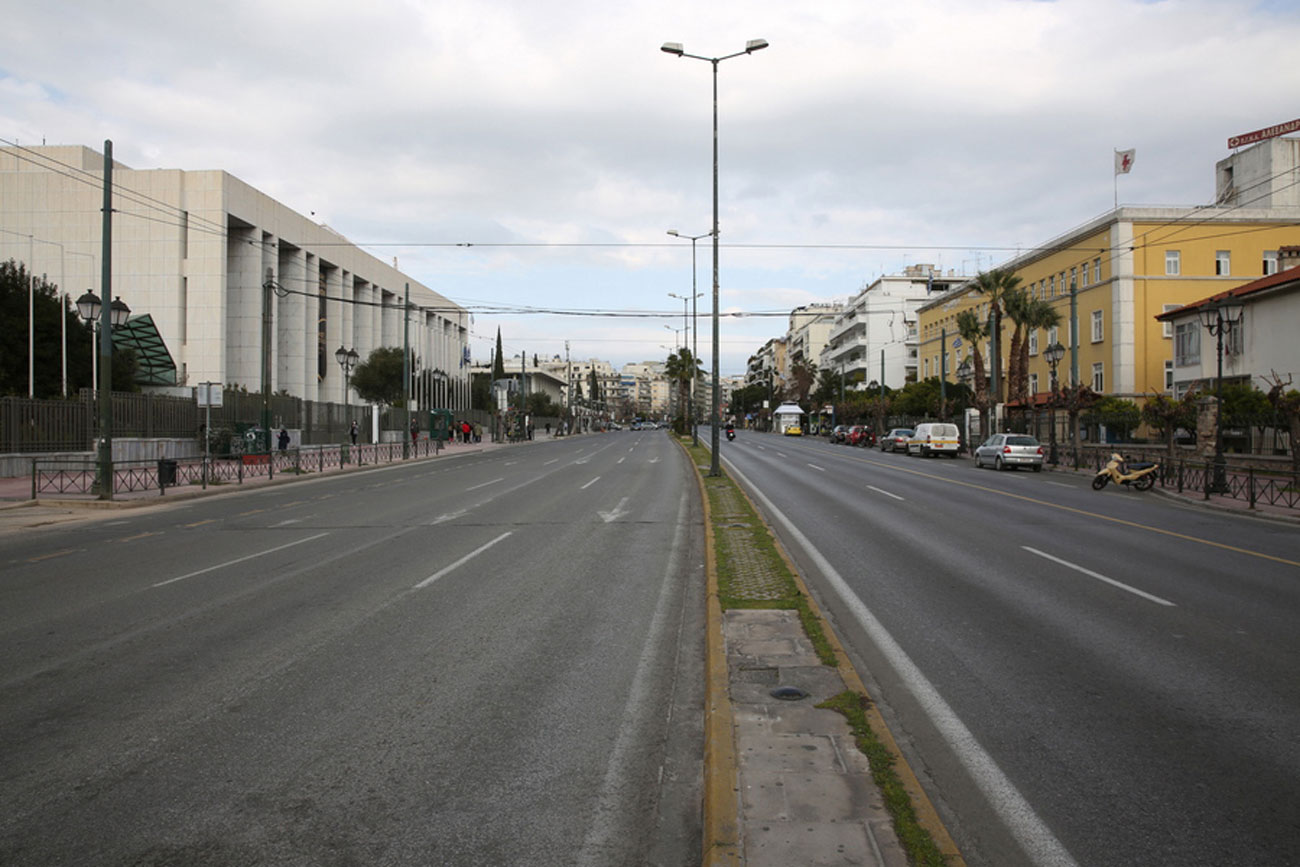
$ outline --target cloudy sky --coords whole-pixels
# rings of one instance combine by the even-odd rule
[[[508,353],[594,357],[622,363],[664,357],[680,337],[682,304],[667,295],[691,293],[691,245],[665,233],[704,234],[711,229],[711,64],[660,52],[668,40],[709,58],[744,50],[747,39],[766,38],[770,48],[719,64],[721,309],[753,316],[722,319],[721,371],[736,374],[765,339],[783,333],[792,306],[848,297],[876,277],[918,262],[972,274],[1113,208],[1113,149],[1136,148],[1136,166],[1117,185],[1120,204],[1205,204],[1213,199],[1213,164],[1228,155],[1227,137],[1300,117],[1300,4],[1294,0],[1061,0],[823,0],[819,2],[535,0],[281,0],[68,2],[6,3],[0,71],[0,140],[25,144],[113,144],[116,159],[134,168],[222,169],[316,219],[475,312],[473,354],[486,360],[499,325]],[[701,356],[710,359],[711,249],[706,238],[697,247]],[[523,309],[647,315],[640,317],[517,312]]]

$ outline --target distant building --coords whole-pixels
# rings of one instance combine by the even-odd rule
[[[355,349],[363,361],[377,347],[402,347],[405,333],[421,369],[443,374],[422,380],[438,393],[423,396],[423,403],[458,409],[469,407],[468,312],[433,290],[355,246],[340,234],[294,211],[224,171],[135,170],[113,161],[112,286],[100,287],[104,154],[82,146],[22,147],[0,147],[0,258],[26,262],[31,273],[44,273],[74,300],[90,288],[106,299],[120,297],[137,317],[148,316],[161,344],[152,372],[155,390],[173,391],[205,381],[260,391],[264,353],[271,358],[270,390],[314,401],[344,403],[345,376],[334,355],[339,347]],[[263,286],[269,279],[274,289],[270,299],[273,337],[263,346]],[[411,306],[403,310],[408,288]]]

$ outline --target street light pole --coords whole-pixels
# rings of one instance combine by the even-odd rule
[[[1229,296],[1209,303],[1199,311],[1202,325],[1217,338],[1216,408],[1215,447],[1212,483],[1207,486],[1208,492],[1224,494],[1230,490],[1226,475],[1226,465],[1223,447],[1223,416],[1222,395],[1224,335],[1229,333],[1242,322],[1244,305]]]
[[[682,235],[676,230],[668,230],[669,235],[690,240],[692,245],[692,292],[691,296],[692,348],[692,356],[698,363],[698,336],[697,299],[703,295],[697,291],[696,242],[701,238],[713,236],[713,232],[692,236]],[[699,446],[697,421],[694,406],[694,397],[697,377],[693,369],[691,389],[689,397],[689,413],[692,436],[693,446]],[[669,294],[673,297],[681,297],[675,295]]]
[[[712,363],[711,426],[711,460],[709,476],[716,477],[721,475],[719,447],[720,362],[719,295],[719,218],[718,195],[718,65],[723,60],[751,53],[768,47],[769,43],[763,39],[752,39],[747,41],[745,50],[731,54],[713,58],[686,53],[680,43],[665,43],[660,49],[666,53],[707,61],[712,65],[713,77],[713,173],[712,196],[713,216],[712,245],[713,251],[712,308]]]
[[[1058,384],[1057,373],[1058,365],[1064,356],[1066,351],[1063,345],[1057,340],[1044,351],[1044,356],[1050,365],[1051,387],[1051,396],[1049,404],[1049,463],[1055,467],[1059,464],[1055,418],[1055,412]]]

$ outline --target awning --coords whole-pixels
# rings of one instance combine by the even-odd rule
[[[138,365],[135,378],[136,383],[142,385],[173,386],[177,384],[176,366],[150,314],[129,317],[126,324],[113,330],[113,343],[135,351]]]

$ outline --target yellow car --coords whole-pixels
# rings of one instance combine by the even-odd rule
[[[796,424],[787,427],[784,431],[784,435],[789,436],[802,436],[802,427]]]

